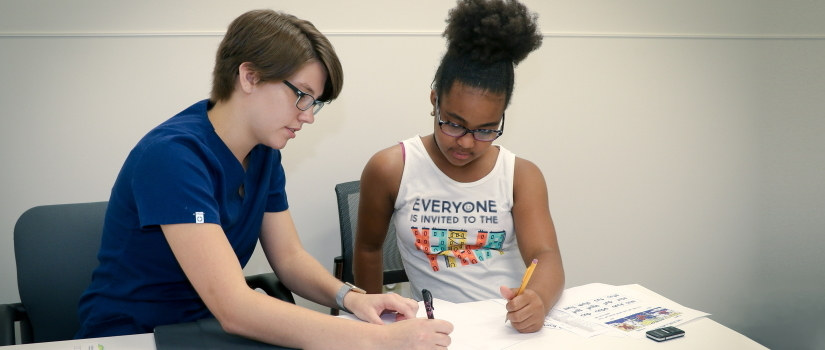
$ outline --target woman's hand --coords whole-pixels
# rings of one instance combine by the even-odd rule
[[[386,326],[382,326],[383,330],[387,332],[386,337],[382,342],[381,349],[447,349],[451,342],[449,335],[453,330],[453,325],[449,322],[445,320],[418,318],[414,318],[390,324]]]
[[[394,293],[380,294],[363,294],[352,292],[345,294],[343,303],[347,309],[360,319],[375,324],[382,324],[381,315],[389,312],[396,313],[396,320],[415,319],[418,308],[418,303],[411,299],[403,297]]]

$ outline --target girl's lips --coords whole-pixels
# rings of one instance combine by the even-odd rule
[[[457,152],[453,152],[453,157],[460,160],[465,160],[469,158],[470,156],[470,154],[469,153]]]

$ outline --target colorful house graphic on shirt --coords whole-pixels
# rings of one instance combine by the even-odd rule
[[[432,269],[436,272],[440,270],[438,261],[442,260],[447,268],[475,264],[503,253],[502,248],[506,235],[505,231],[488,232],[484,231],[477,231],[473,244],[468,244],[468,234],[466,230],[410,227],[415,239],[415,245],[416,249],[426,254]]]

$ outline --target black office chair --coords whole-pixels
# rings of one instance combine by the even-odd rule
[[[108,202],[94,202],[40,206],[29,209],[20,216],[14,228],[14,245],[20,303],[0,305],[0,345],[11,345],[16,344],[15,323],[19,322],[21,344],[72,339],[80,326],[77,313],[79,298],[90,283],[93,269],[98,266],[97,255],[100,244],[103,222]],[[259,288],[270,295],[294,303],[293,295],[277,278],[273,272],[247,277],[247,281],[253,289]]]
[[[360,181],[353,181],[338,184],[334,187],[337,199],[340,228],[341,250],[341,255],[334,258],[334,276],[345,282],[354,282],[352,267],[354,248],[354,238],[357,226],[358,209],[360,194]],[[383,281],[384,285],[408,282],[408,278],[403,266],[402,260],[396,244],[396,235],[394,227],[391,222],[383,247]],[[330,314],[337,315],[338,309],[332,309]]]

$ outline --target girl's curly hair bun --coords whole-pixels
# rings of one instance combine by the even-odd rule
[[[538,28],[537,21],[538,15],[530,12],[524,5],[514,0],[459,0],[458,5],[449,12],[446,28],[443,35],[448,41],[448,50],[483,64],[487,64],[507,60],[516,65],[524,59],[531,52],[541,46],[542,36]]]

